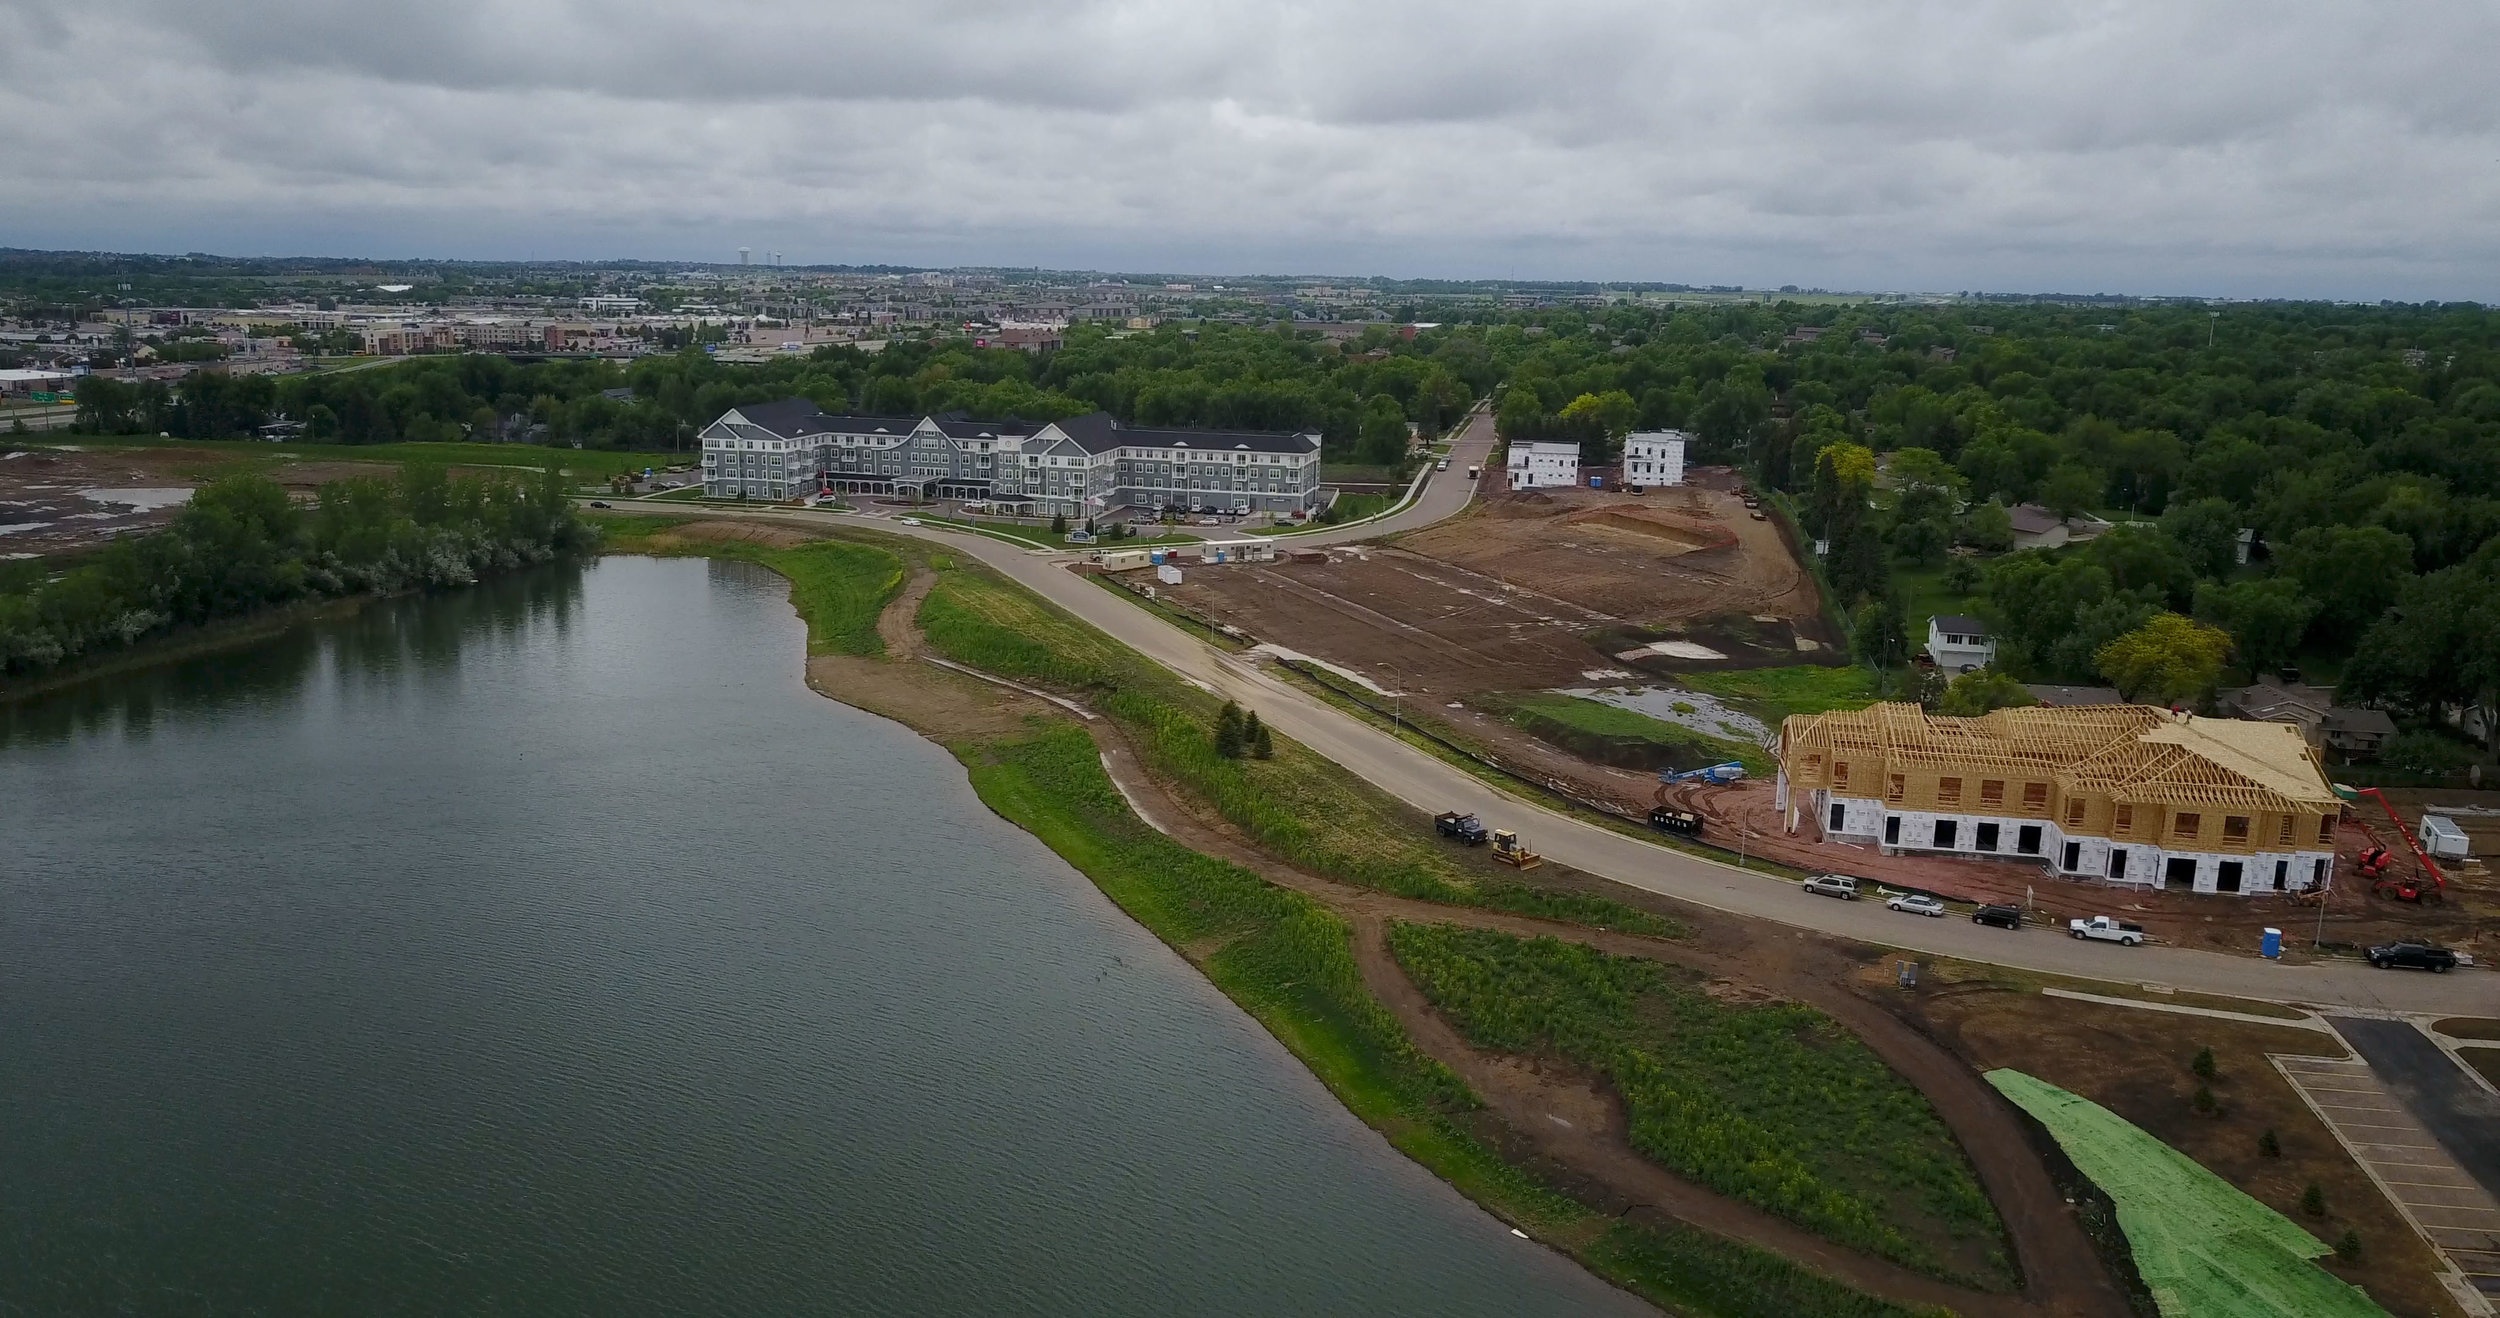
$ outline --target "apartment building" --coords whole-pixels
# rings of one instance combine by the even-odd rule
[[[804,397],[731,409],[702,431],[704,481],[707,495],[775,500],[828,492],[994,501],[1031,515],[1093,516],[1121,509],[1289,513],[1318,505],[1320,436],[1316,433],[1240,432],[1132,427],[1099,413],[1047,423],[977,421],[954,415],[913,418],[832,415]]]
[[[1624,446],[1621,480],[1624,484],[1637,487],[1680,486],[1684,479],[1685,452],[1689,438],[1683,431],[1669,430],[1652,432],[1634,432],[1627,436]]]
[[[1579,479],[1580,465],[1580,447],[1577,443],[1514,441],[1508,446],[1506,466],[1509,488],[1518,489],[1576,485]]]
[[[1932,717],[1912,703],[1885,703],[1864,710],[1789,717],[1782,727],[1777,801],[1791,833],[1809,824],[1834,841],[1875,844],[1885,853],[1917,852],[2008,859],[2041,866],[2055,874],[2139,887],[2250,894],[2304,890],[2329,881],[2340,805],[2312,749],[2293,725],[2195,717],[2137,705],[2005,708],[1977,718]]]

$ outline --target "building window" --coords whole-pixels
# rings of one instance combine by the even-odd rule
[[[2249,840],[2249,818],[2238,816],[2226,816],[2224,823],[2224,837],[2226,841],[2244,843]]]
[[[2114,831],[2124,832],[2132,828],[2132,807],[2128,804],[2119,804],[2115,806],[2113,825]]]
[[[1905,791],[1905,776],[1901,774],[1893,774],[1888,777],[1886,800],[1893,802],[1900,802],[1904,799]]]
[[[1962,781],[1959,777],[1939,778],[1937,792],[1939,803],[1946,805],[1958,805],[1961,799]]]
[[[2066,819],[2066,826],[2070,828],[2081,826],[2084,822],[2085,810],[2085,802],[2080,798],[2067,802]]]
[[[2287,815],[2280,820],[2278,838],[2278,845],[2288,846],[2293,844],[2294,825],[2292,817]],[[2278,888],[2281,881],[2278,879]]]
[[[2041,782],[2026,782],[2023,788],[2023,806],[2027,809],[2037,810],[2046,808],[2048,795],[2048,784]]]
[[[2004,782],[2000,780],[1983,780],[1980,789],[1980,803],[1984,806],[2001,806],[2004,799]]]
[[[2173,828],[2174,836],[2185,839],[2194,839],[2201,830],[2201,817],[2198,813],[2177,813],[2173,819]]]
[[[1836,789],[1846,789],[1849,784],[1849,768],[1847,762],[1835,761],[1833,768],[1833,784]]]
[[[2318,843],[2322,846],[2332,846],[2336,816],[2328,815],[2320,818],[2317,834]]]

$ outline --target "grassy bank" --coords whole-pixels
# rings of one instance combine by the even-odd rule
[[[1644,769],[1691,768],[1734,760],[1743,763],[1749,773],[1762,778],[1775,772],[1776,764],[1761,746],[1706,734],[1687,727],[1599,701],[1553,692],[1531,692],[1490,701],[1478,696],[1478,704],[1498,704],[1508,720],[1536,736],[1597,762]]]
[[[265,441],[173,439],[130,435],[85,435],[65,430],[10,438],[13,447],[74,446],[91,451],[146,448],[196,450],[249,459],[355,461],[473,467],[515,467],[542,469],[553,463],[577,477],[603,479],[616,474],[661,468],[687,460],[685,453],[559,448],[521,444],[407,442],[364,445],[317,443],[270,443]]]
[[[1678,672],[1674,679],[1686,687],[1738,703],[1775,730],[1787,716],[1866,707],[1878,698],[1879,674],[1861,666],[1833,667],[1801,665],[1788,667],[1743,670]]]
[[[1027,739],[954,747],[982,800],[1066,858],[1142,925],[1195,960],[1207,977],[1279,1039],[1357,1115],[1397,1147],[1497,1215],[1582,1260],[1593,1271],[1674,1312],[1717,1318],[1793,1318],[1801,1313],[1846,1318],[1907,1318],[1913,1311],[1858,1293],[1761,1251],[1678,1225],[1636,1223],[1601,1215],[1505,1161],[1476,1135],[1471,1119],[1481,1104],[1452,1073],[1415,1049],[1394,1018],[1363,987],[1344,922],[1313,900],[1266,884],[1245,870],[1182,848],[1136,819],[1102,770],[1094,745],[1082,730],[1062,722]]]
[[[966,569],[943,573],[918,614],[922,630],[937,652],[984,671],[1080,691],[1123,726],[1158,775],[1183,785],[1272,853],[1299,867],[1352,884],[1424,900],[1469,905],[1660,935],[1678,932],[1670,920],[1610,899],[1471,874],[1459,855],[1437,841],[1417,816],[1328,760],[1281,739],[1271,760],[1229,759],[1215,754],[1208,723],[1214,700],[1150,665],[1125,647],[1015,587]]]
[[[593,514],[589,520],[602,533],[602,547],[606,551],[736,558],[768,566],[791,580],[794,605],[810,625],[810,653],[883,654],[876,626],[881,611],[902,589],[908,571],[902,558],[893,551],[853,541],[825,539],[786,548],[739,540],[688,540],[675,532],[698,519],[633,515],[600,517]]]
[[[1447,926],[1400,923],[1391,928],[1391,947],[1418,987],[1477,1046],[1506,1054],[1555,1057],[1607,1076],[1628,1106],[1631,1141],[1642,1153],[1693,1181],[1786,1218],[1825,1238],[1942,1277],[1997,1288],[2011,1285],[2001,1223],[1954,1138],[1921,1095],[1850,1034],[1817,1011],[1792,1002],[1724,1002],[1690,975],[1651,960],[1612,956],[1579,945]]]

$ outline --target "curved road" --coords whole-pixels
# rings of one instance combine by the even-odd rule
[[[2446,975],[2374,970],[2353,962],[2295,966],[2205,951],[2081,942],[2031,928],[2016,934],[1956,920],[1896,915],[1874,902],[1842,902],[1807,896],[1796,885],[1602,828],[1505,793],[1206,642],[1065,569],[1066,556],[1039,554],[979,535],[811,510],[748,511],[624,503],[616,511],[860,525],[934,541],[984,563],[1192,682],[1258,710],[1264,722],[1405,802],[1426,811],[1471,810],[1493,827],[1515,827],[1541,854],[1575,869],[1715,909],[1837,935],[1869,944],[2079,978],[2164,984],[2175,988],[2264,1001],[2449,1015],[2488,1015],[2495,988],[2479,971]],[[1414,507],[1390,519],[1290,536],[1297,545],[1366,539],[1426,525],[1459,511],[1476,492],[1464,469],[1485,460],[1493,438],[1490,418],[1480,414],[1463,431],[1449,472],[1434,473]]]

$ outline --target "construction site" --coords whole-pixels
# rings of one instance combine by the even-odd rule
[[[1963,902],[2021,904],[2051,922],[2106,913],[2141,922],[2156,939],[2253,953],[2265,927],[2285,929],[2291,957],[2407,939],[2438,940],[2487,962],[2500,961],[2500,890],[2485,859],[2500,852],[2500,793],[2387,794],[2311,803],[2309,851],[2332,858],[2330,882],[2304,891],[2211,892],[2154,879],[2117,887],[2096,850],[2090,875],[2059,867],[2053,855],[1990,859],[1938,850],[1896,851],[1872,837],[1829,836],[1823,818],[1790,820],[1778,804],[1767,748],[1776,742],[1777,709],[1719,701],[1684,684],[1706,675],[1845,663],[1845,645],[1825,621],[1816,582],[1775,520],[1757,515],[1732,471],[1697,467],[1691,485],[1636,494],[1572,485],[1506,493],[1493,467],[1486,495],[1460,516],[1386,542],[1279,551],[1271,561],[1122,573],[1124,585],[1248,642],[1256,655],[1285,662],[1554,794],[1636,821],[1655,808],[1692,815],[1707,842],[1809,872],[1835,871]],[[1557,703],[1598,702],[1698,731],[1689,743],[1605,734],[1548,716]],[[2465,851],[2442,862],[2410,842],[2426,807],[2448,806]],[[1722,758],[1733,772],[1695,772]]]

